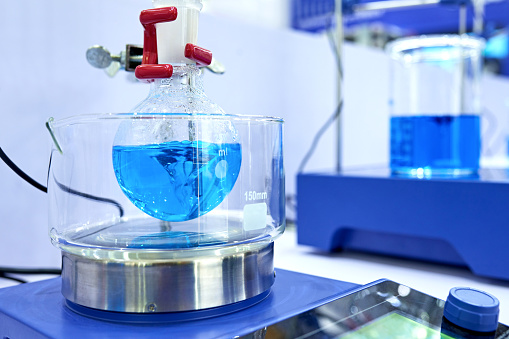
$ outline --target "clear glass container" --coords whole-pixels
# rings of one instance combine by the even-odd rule
[[[482,71],[482,51],[485,43],[482,39],[468,36],[446,35],[444,36],[425,36],[399,39],[389,44],[386,49],[391,59],[390,102],[391,123],[390,136],[390,165],[393,173],[415,176],[458,176],[475,174],[478,170],[481,146],[480,129],[480,114],[481,110],[480,83]]]
[[[62,292],[69,307],[80,313],[81,308],[138,314],[163,313],[212,309],[233,304],[243,308],[267,296],[274,281],[273,240],[285,229],[285,198],[281,119],[272,117],[228,115],[205,95],[202,84],[202,72],[194,65],[176,65],[170,78],[152,80],[149,96],[129,113],[88,115],[78,116],[57,121],[49,120],[47,125],[54,141],[48,179],[50,237],[53,243],[62,250]]]
[[[52,242],[65,251],[96,258],[123,257],[128,253],[136,255],[148,250],[153,258],[180,255],[183,249],[192,250],[212,248],[216,250],[226,246],[259,242],[270,242],[285,230],[284,175],[282,156],[282,120],[268,117],[200,114],[152,113],[130,113],[77,116],[57,121],[50,121],[49,125],[56,142],[52,151],[48,182],[50,216],[49,225]],[[148,124],[154,126],[184,126],[183,131],[189,131],[188,126],[192,126],[193,140],[187,135],[173,135],[171,142],[159,139],[159,143],[119,143],[119,139],[133,141],[119,136],[124,126],[144,127]],[[235,137],[231,140],[223,140],[210,131],[210,126],[235,128]]]
[[[169,78],[152,80],[150,84],[150,90],[147,98],[133,108],[132,113],[196,113],[225,114],[224,110],[218,105],[210,100],[207,96],[204,90],[203,77],[203,71],[195,65],[179,65],[173,67],[173,75]]]
[[[144,316],[148,313],[169,313],[202,310],[217,315],[216,310],[225,305],[243,308],[258,302],[267,296],[274,281],[273,240],[285,229],[285,198],[281,119],[272,117],[228,115],[204,94],[202,82],[202,73],[193,60],[185,58],[184,47],[196,40],[198,12],[201,7],[199,0],[155,0],[155,7],[176,5],[179,15],[174,19],[175,9],[146,10],[139,16],[145,27],[145,56],[152,56],[157,49],[158,58],[144,60],[135,73],[137,77],[151,83],[150,95],[129,113],[77,116],[57,121],[49,120],[47,125],[54,142],[51,157],[48,180],[50,236],[53,244],[62,250],[62,292],[70,309],[80,313],[88,309],[129,313]],[[155,32],[151,22],[156,20],[158,47],[149,39]],[[159,67],[151,62],[158,62],[166,65]]]
[[[57,121],[49,120],[48,126],[54,141],[51,157],[48,180],[49,210],[49,230],[52,243],[62,250],[62,292],[69,307],[74,310],[83,306],[95,310],[146,314],[213,309],[224,305],[254,303],[267,296],[274,281],[273,262],[273,240],[283,232],[285,227],[285,193],[282,151],[282,119],[269,117],[195,113],[125,113],[75,116]],[[167,133],[154,132],[149,144],[137,137],[137,131],[145,130],[149,134],[153,126],[165,127]],[[166,141],[162,135],[172,136]]]

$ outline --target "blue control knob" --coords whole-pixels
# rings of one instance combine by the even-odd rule
[[[498,326],[499,306],[499,302],[497,298],[490,294],[482,291],[466,287],[456,287],[451,289],[447,298],[444,308],[444,317],[452,323],[457,326],[468,330],[480,332],[491,332],[496,330]]]

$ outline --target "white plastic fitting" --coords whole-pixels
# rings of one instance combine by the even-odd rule
[[[172,22],[156,24],[157,36],[158,64],[170,64],[174,65],[191,64],[196,63],[184,56],[185,47],[187,43],[196,44],[197,40],[198,31],[199,13],[202,8],[202,4],[201,0],[152,0],[154,8],[167,7],[173,6],[177,8],[178,14],[177,19]]]

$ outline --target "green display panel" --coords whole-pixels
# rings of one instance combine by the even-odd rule
[[[381,339],[454,339],[453,338],[438,331],[419,323],[400,314],[394,312],[376,320],[351,333],[341,336],[341,339],[370,339],[372,338]]]

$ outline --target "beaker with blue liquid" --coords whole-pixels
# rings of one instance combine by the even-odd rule
[[[394,174],[422,177],[439,176],[464,176],[475,175],[479,168],[481,147],[480,124],[481,101],[480,96],[480,83],[482,71],[482,51],[484,44],[482,39],[468,36],[446,35],[442,36],[425,36],[399,39],[389,44],[386,49],[391,58],[390,103],[390,167]]]
[[[251,299],[268,292],[274,280],[273,265],[273,242],[285,229],[285,200],[282,137],[282,119],[267,117],[218,114],[153,113],[127,113],[77,116],[48,122],[57,144],[53,146],[48,182],[49,206],[49,231],[53,244],[63,251],[63,294],[70,303],[107,311],[138,313],[154,313],[152,305],[157,299],[157,312],[191,311],[212,308]],[[172,128],[171,140],[153,141],[149,144],[120,142],[133,139],[119,136],[127,125]],[[212,132],[222,128],[232,128],[231,139],[222,139]],[[178,126],[192,126],[193,135],[178,135]]]

